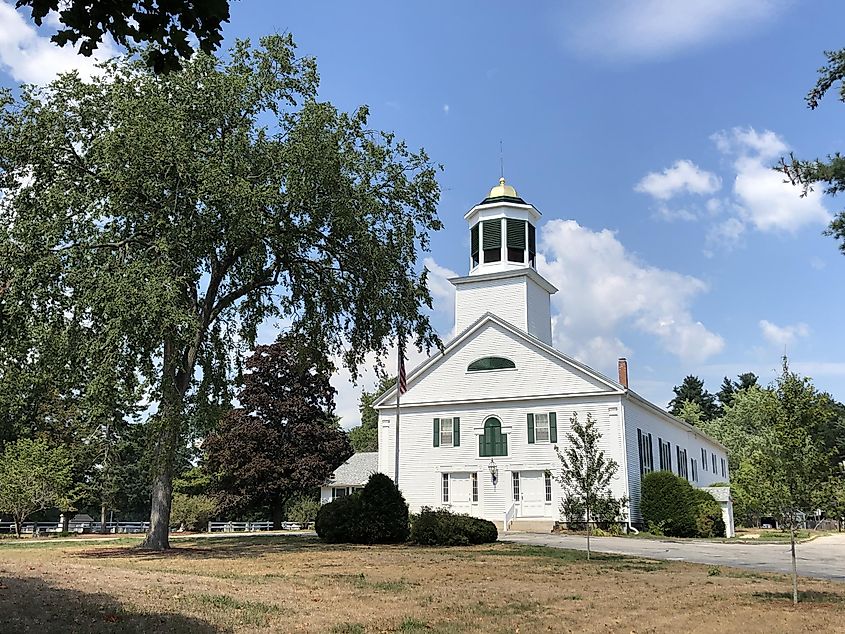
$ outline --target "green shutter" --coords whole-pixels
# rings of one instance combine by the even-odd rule
[[[526,234],[525,227],[527,221],[509,218],[506,221],[506,228],[507,244],[508,248],[524,250],[526,245]]]
[[[479,222],[471,228],[471,255],[476,256],[479,252]]]
[[[556,412],[549,412],[548,416],[549,416],[550,439],[550,443],[557,443],[557,435]]]
[[[508,436],[505,434],[501,434],[502,443],[501,448],[502,446],[502,450],[499,455],[503,456],[507,456],[508,454],[507,441]]]
[[[457,447],[460,446],[460,419],[457,417],[453,417],[453,446]]]
[[[527,416],[528,440],[528,444],[535,444],[535,437],[534,414],[532,413],[528,413]]]
[[[536,252],[536,231],[535,226],[529,223],[528,226],[528,246],[529,254],[533,256]]]
[[[482,457],[486,457],[486,455],[484,443],[484,435],[481,435],[478,437],[479,441],[479,456]]]
[[[439,447],[440,441],[440,418],[433,418],[433,447]]]
[[[487,220],[482,222],[483,243],[483,249],[493,249],[501,247],[501,220],[497,219],[493,220]]]

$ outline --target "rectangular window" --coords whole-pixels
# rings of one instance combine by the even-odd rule
[[[712,471],[715,476],[717,472],[717,457],[715,453],[711,453],[712,463]]]
[[[705,448],[701,448],[701,458],[702,468],[705,472],[707,469],[707,452]]]
[[[653,460],[652,441],[652,434],[646,434],[639,429],[637,430],[639,453],[639,459],[641,476],[654,470]]]
[[[663,470],[672,471],[671,443],[667,441],[665,442],[658,438],[660,449],[660,469]]]
[[[692,458],[691,463],[691,469],[692,479],[694,482],[698,482],[698,477],[697,460]]]
[[[688,464],[687,459],[687,451],[676,446],[677,460],[677,472],[678,476],[682,477],[689,480]]]
[[[471,474],[472,494],[472,502],[476,504],[479,500],[478,475],[475,471]]]
[[[348,495],[348,489],[345,487],[338,488],[332,488],[332,499],[334,500]]]
[[[449,473],[442,473],[442,500],[444,504],[449,502]]]
[[[724,458],[721,458],[721,473],[723,478],[727,477],[726,474],[726,462]]]
[[[514,501],[519,501],[520,497],[520,483],[519,472],[512,472],[513,488],[513,497]]]
[[[453,418],[440,418],[440,447],[452,447],[454,442],[453,429]]]
[[[552,480],[550,472],[545,472],[545,501],[549,504],[552,500]]]
[[[542,442],[549,442],[550,438],[549,418],[548,414],[535,414],[534,417],[535,441],[539,443]]]

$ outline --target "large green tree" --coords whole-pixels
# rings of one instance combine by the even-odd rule
[[[124,58],[108,63],[103,76],[87,81],[69,73],[44,88],[24,86],[16,100],[9,91],[0,93],[0,245],[0,286],[5,288],[0,313],[15,328],[26,320],[46,324],[41,335],[26,342],[36,355],[53,347],[53,333],[71,329],[81,350],[107,350],[108,362],[89,366],[92,378],[105,370],[122,381],[141,380],[152,406],[149,420],[152,490],[151,529],[143,546],[167,549],[174,462],[184,444],[188,415],[201,403],[223,403],[228,399],[227,380],[254,341],[259,324],[273,317],[290,320],[292,329],[340,360],[354,373],[366,354],[384,349],[400,329],[424,349],[440,343],[422,307],[431,304],[425,270],[418,267],[417,253],[428,248],[430,231],[438,229],[436,169],[423,151],[414,152],[392,134],[369,129],[365,106],[349,115],[318,99],[315,60],[296,56],[290,36],[262,38],[260,48],[239,41],[224,61],[200,52],[180,72],[157,76],[140,59]]]
[[[150,51],[149,60],[156,72],[179,69],[182,59],[188,59],[194,52],[191,39],[195,38],[200,50],[209,53],[215,51],[222,40],[222,24],[229,21],[229,0],[16,0],[15,8],[30,8],[32,19],[40,26],[49,13],[55,14],[62,26],[50,39],[59,46],[79,43],[79,53],[89,57],[107,35],[122,46],[145,42],[156,46]]]

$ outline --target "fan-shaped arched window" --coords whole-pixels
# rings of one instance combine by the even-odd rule
[[[468,371],[480,371],[506,369],[516,369],[515,363],[511,360],[506,358],[492,356],[478,359],[469,364]]]
[[[507,434],[503,434],[501,430],[501,423],[498,418],[492,417],[486,420],[484,424],[484,431],[483,435],[479,436],[479,456],[483,457],[504,456],[508,456],[507,441]]]

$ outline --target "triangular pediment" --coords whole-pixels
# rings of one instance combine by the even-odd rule
[[[408,391],[400,397],[403,405],[438,403],[529,399],[555,396],[621,393],[625,388],[545,344],[493,315],[488,314],[452,341],[442,353],[429,359],[408,375]],[[513,361],[515,369],[468,371],[469,364],[484,357],[501,357]],[[395,405],[395,389],[384,395],[375,405],[384,407]]]

